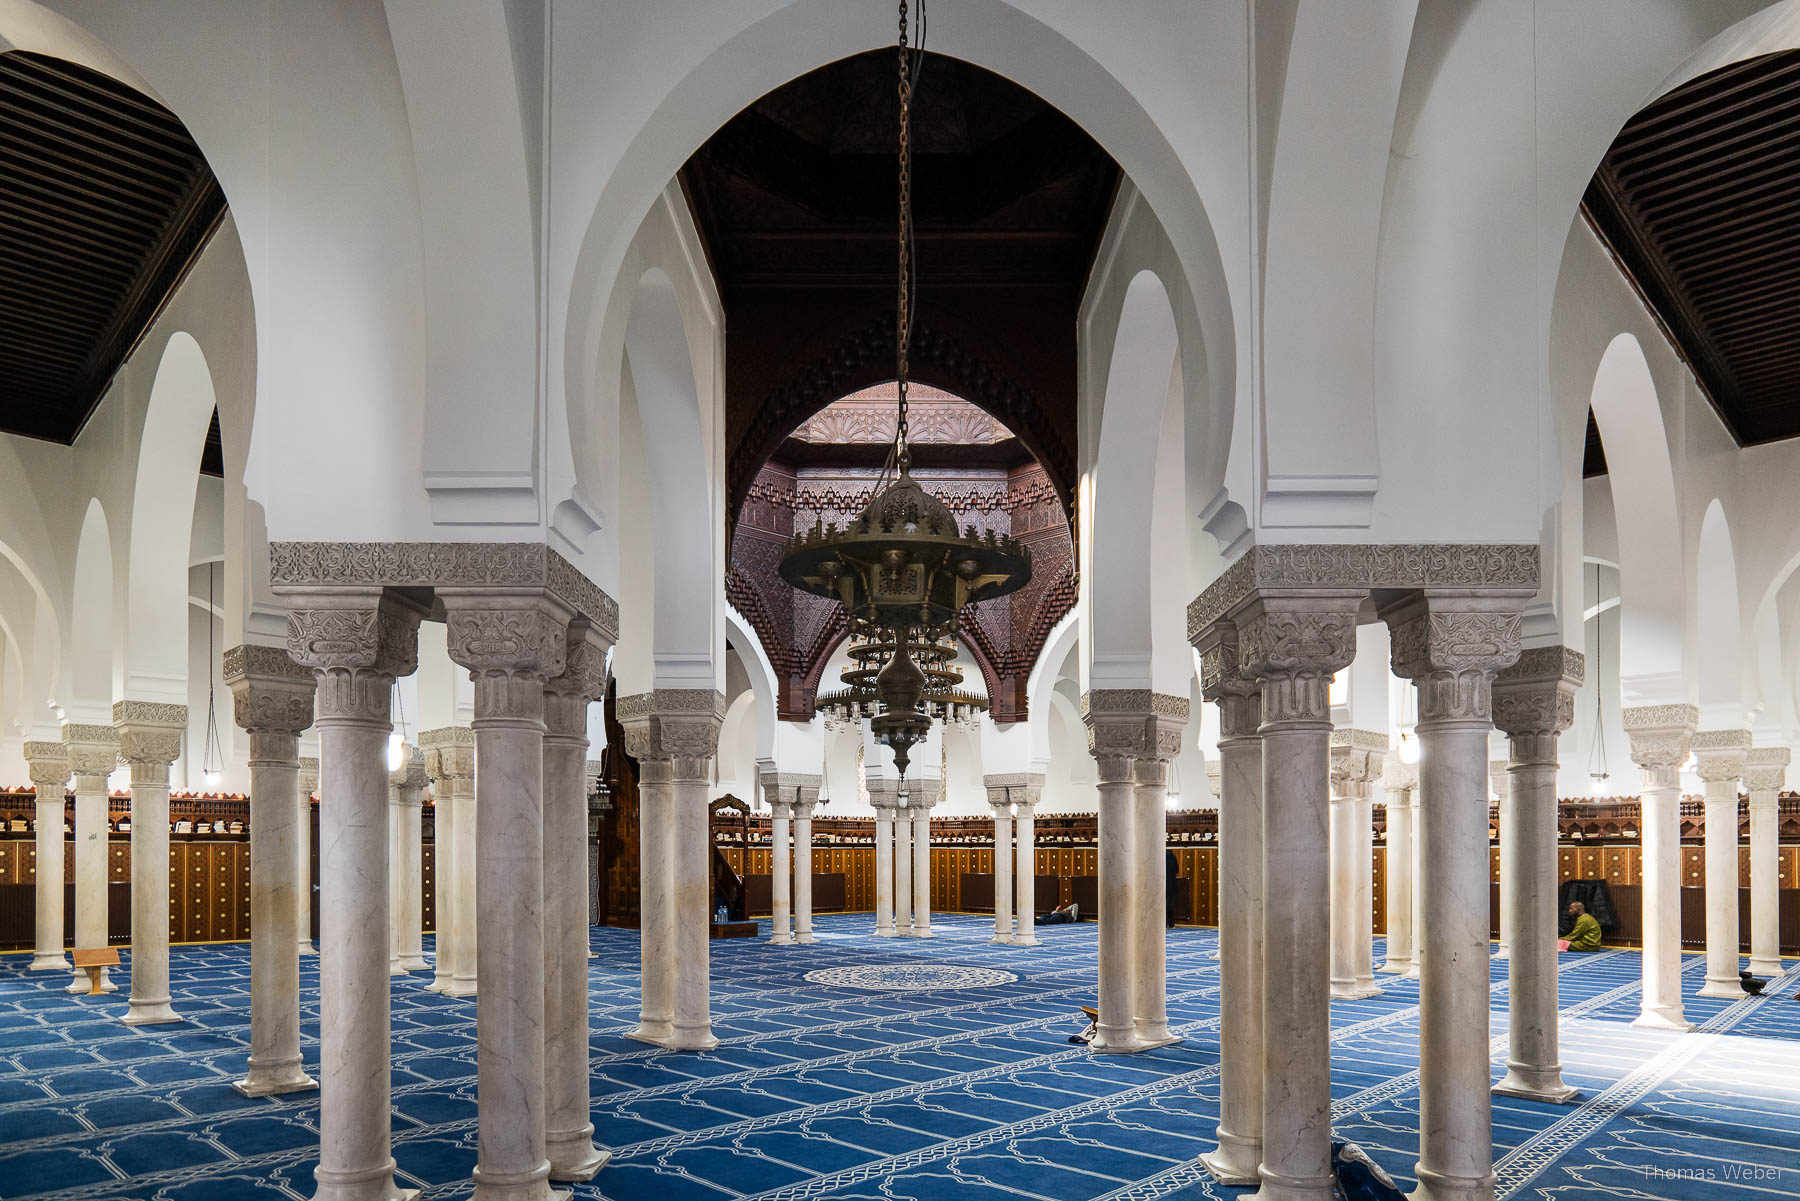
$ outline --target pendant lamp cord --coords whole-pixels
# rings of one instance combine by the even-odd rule
[[[909,353],[917,288],[915,258],[916,248],[911,209],[912,160],[911,147],[912,102],[924,60],[923,48],[927,29],[924,0],[917,0],[917,9],[909,29],[909,0],[900,0],[898,8],[899,192],[898,280],[897,301],[896,354],[897,403],[894,462],[903,474],[911,468],[907,418],[909,377]]]

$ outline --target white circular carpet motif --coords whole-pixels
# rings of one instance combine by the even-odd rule
[[[805,974],[808,982],[869,991],[923,991],[984,988],[1015,982],[1018,978],[1015,974],[998,969],[962,966],[901,964],[853,966],[820,969]]]

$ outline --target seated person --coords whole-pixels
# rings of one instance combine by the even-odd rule
[[[1072,901],[1068,906],[1053,910],[1049,913],[1035,918],[1035,925],[1065,924],[1079,922],[1078,905]]]
[[[1567,937],[1561,944],[1561,949],[1580,952],[1590,952],[1600,950],[1602,930],[1595,918],[1586,912],[1584,905],[1578,901],[1571,901],[1567,910],[1573,922]]]

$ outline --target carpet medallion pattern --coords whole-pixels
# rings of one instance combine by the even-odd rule
[[[1040,947],[993,946],[991,919],[935,915],[933,941],[875,939],[869,914],[820,917],[821,946],[777,948],[743,939],[711,946],[715,1052],[675,1053],[628,1040],[637,1008],[637,933],[593,931],[591,1074],[596,1139],[616,1156],[576,1197],[629,1201],[1143,1201],[1248,1195],[1213,1183],[1195,1159],[1212,1146],[1218,1106],[1218,965],[1213,931],[1182,928],[1169,932],[1169,1018],[1184,1041],[1140,1056],[1097,1056],[1067,1041],[1095,993],[1096,929],[1091,923],[1045,929]],[[318,1141],[317,1093],[251,1100],[229,1088],[243,1071],[248,1029],[249,947],[230,944],[174,948],[170,971],[181,1024],[130,1029],[118,1022],[126,996],[66,996],[64,974],[28,972],[29,955],[0,956],[0,1198],[51,1201],[195,1201],[311,1198]],[[1683,977],[1692,1034],[1637,1029],[1639,960],[1631,951],[1560,957],[1565,1076],[1583,1095],[1567,1107],[1497,1097],[1492,1101],[1499,1198],[1800,1199],[1800,1014],[1798,966],[1759,999],[1700,1000],[1703,960],[1688,956]],[[467,1197],[476,1156],[475,1001],[427,993],[428,972],[393,980],[393,1131],[400,1180],[434,1200]],[[1383,995],[1333,1004],[1333,1125],[1411,1189],[1418,1144],[1418,982],[1381,976]],[[1505,1054],[1506,960],[1493,960],[1490,1039],[1497,1080]],[[303,1055],[317,1073],[317,959],[302,965]]]
[[[1013,973],[991,968],[922,964],[894,964],[828,968],[807,972],[804,979],[814,984],[870,991],[937,991],[987,988],[1016,982],[1018,977]]]

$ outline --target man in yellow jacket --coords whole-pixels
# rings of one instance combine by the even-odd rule
[[[1571,901],[1568,911],[1575,921],[1566,940],[1565,950],[1581,952],[1591,952],[1600,949],[1602,931],[1596,919],[1585,911],[1584,905],[1578,901]]]

